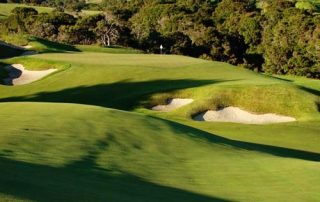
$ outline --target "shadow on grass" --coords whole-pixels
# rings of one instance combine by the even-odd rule
[[[276,79],[281,81],[290,82],[292,83],[293,81],[289,79],[281,78],[273,75],[265,74],[266,76],[271,78]]]
[[[68,165],[59,168],[17,161],[9,159],[5,157],[0,157],[0,165],[1,169],[0,180],[0,193],[17,197],[17,198],[43,202],[56,201],[95,201],[140,202],[160,201],[173,202],[200,202],[229,201],[219,198],[205,196],[175,188],[159,185],[146,181],[135,176],[117,171],[100,168],[95,163],[99,154],[105,150],[110,140],[99,140],[96,145],[88,151],[88,155],[77,161]]]
[[[0,84],[3,84],[3,79],[7,78],[9,76],[7,71],[6,71],[4,67],[8,65],[9,64],[4,63],[0,61]]]
[[[0,102],[34,101],[35,102],[48,102],[71,103],[94,105],[125,110],[129,110],[139,105],[143,104],[142,102],[148,99],[149,96],[155,93],[167,92],[177,90],[207,85],[226,81],[210,80],[193,80],[183,79],[181,80],[160,80],[137,82],[130,82],[127,80],[109,84],[104,84],[92,86],[82,86],[63,90],[55,92],[45,92],[18,97],[12,97],[0,99]]]
[[[19,56],[25,51],[17,49],[16,49],[9,46],[1,45],[0,43],[0,59],[5,59],[17,56]]]
[[[299,88],[303,90],[308,92],[317,96],[320,96],[320,91],[315,89],[302,86],[299,86]]]
[[[225,145],[234,147],[237,149],[243,149],[245,150],[259,152],[276,156],[288,158],[292,158],[311,161],[320,161],[320,154],[318,153],[300,150],[276,146],[253,143],[225,138],[215,134],[210,133],[191,127],[178,123],[157,117],[153,117],[169,123],[175,133],[180,133],[185,134],[194,138],[201,138],[212,143],[217,144]]]
[[[56,168],[48,166],[39,165],[11,160],[4,158],[0,158],[1,173],[0,178],[0,192],[6,194],[14,196],[18,198],[42,202],[57,201],[109,201],[126,202],[135,201],[139,202],[162,201],[175,202],[179,201],[184,202],[197,202],[228,201],[222,199],[205,196],[174,188],[167,187],[147,182],[137,177],[127,174],[115,174],[111,172],[92,169],[91,170],[71,167]]]
[[[38,50],[42,53],[52,53],[61,52],[59,53],[68,52],[80,52],[80,50],[75,47],[75,46],[67,44],[57,43],[59,42],[54,42],[43,39],[36,37],[32,37],[28,40],[31,42],[36,42],[42,45],[47,48],[42,50]]]
[[[85,52],[83,51],[91,52],[112,53],[140,53],[140,51],[134,49],[130,49],[124,48],[120,46],[114,46],[104,47],[88,45],[81,45],[77,46],[68,44],[59,43],[36,37],[30,37],[29,40],[31,42],[35,42],[41,45],[38,49],[37,51],[40,53],[62,53],[69,52],[67,53],[76,52]]]

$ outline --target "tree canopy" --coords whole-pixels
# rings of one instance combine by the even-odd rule
[[[164,53],[181,54],[227,62],[254,70],[277,74],[292,74],[320,78],[320,16],[317,12],[319,7],[317,1],[275,0],[104,0],[101,5],[106,13],[92,16],[74,16],[58,11],[48,14],[39,14],[32,10],[18,8],[5,22],[7,32],[26,32],[41,37],[60,42],[86,44],[99,43],[103,45],[110,45],[116,43],[120,45],[131,46],[149,52],[157,53],[161,44],[165,47]],[[81,4],[81,0],[70,0],[70,5]],[[55,6],[60,5],[56,0]],[[47,3],[54,0],[46,0]]]

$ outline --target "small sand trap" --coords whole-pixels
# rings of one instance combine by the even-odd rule
[[[12,64],[14,65],[9,65],[3,68],[9,72],[9,78],[4,79],[3,81],[5,85],[22,85],[30,83],[40,79],[56,71],[58,69],[51,69],[40,71],[30,71],[25,69],[23,65],[19,64]]]
[[[30,45],[25,45],[27,46],[22,46],[22,48],[26,49],[30,49],[34,47]]]
[[[266,114],[258,115],[239,109],[241,108],[233,107],[228,107],[221,110],[215,111],[208,111],[204,113],[202,113],[194,117],[194,120],[200,121],[217,122],[231,122],[235,123],[252,124],[267,124],[276,123],[291,122],[296,121],[296,119],[291,117],[277,115],[275,114]]]
[[[173,110],[189,104],[193,102],[193,99],[187,99],[175,98],[173,99],[169,99],[167,100],[167,104],[165,105],[159,105],[152,107],[152,110],[159,111],[165,111],[163,112],[171,111]]]

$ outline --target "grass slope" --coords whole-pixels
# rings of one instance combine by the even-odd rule
[[[56,52],[16,58],[0,61],[4,63],[21,63],[30,69],[42,69],[57,66],[61,71],[39,81],[27,85],[14,87],[0,86],[0,124],[5,126],[0,132],[0,164],[4,171],[0,178],[0,199],[6,200],[61,201],[226,201],[315,201],[320,200],[319,168],[320,154],[320,118],[317,104],[319,100],[319,81],[314,80],[290,78],[276,78],[258,74],[223,63],[213,62],[181,56],[152,55],[136,54],[126,50],[118,52],[113,49],[102,49],[95,47],[76,47],[76,51],[64,51],[59,45]],[[226,123],[205,123],[192,121],[191,116],[196,112],[228,105],[234,105],[258,113],[270,112],[294,116],[299,120],[293,123],[266,125],[249,125]],[[153,112],[145,107],[164,102],[168,97],[182,97],[196,99],[192,104],[168,113]],[[131,111],[127,112],[108,109],[110,108]],[[74,103],[86,105],[61,104],[63,103]],[[44,50],[54,46],[50,43]]]
[[[153,104],[162,101],[171,96],[190,97],[197,99],[195,103],[178,115],[189,118],[193,113],[222,105],[236,105],[257,112],[271,112],[294,116],[298,118],[305,119],[316,117],[318,113],[316,105],[317,96],[285,81],[261,75],[223,63],[207,61],[180,56],[166,56],[135,54],[109,54],[93,52],[73,52],[69,53],[43,54],[30,57],[4,61],[11,63],[22,63],[30,67],[26,62],[33,61],[33,67],[39,62],[48,61],[48,63],[57,62],[71,65],[70,69],[63,73],[47,79],[46,85],[37,84],[22,86],[13,91],[7,92],[7,87],[0,88],[0,98],[18,97],[9,100],[22,99],[26,96],[33,95],[33,99],[55,101],[67,102],[97,105],[122,109],[133,109],[148,103]],[[81,92],[71,96],[72,92]],[[146,98],[151,96],[151,101]],[[92,99],[87,99],[88,95]],[[52,93],[44,93],[48,91]]]
[[[126,112],[87,106],[64,104],[18,103],[0,103],[1,115],[0,124],[7,126],[0,131],[1,157],[0,191],[3,197],[13,201],[17,200],[48,201],[196,201],[228,201],[232,200],[251,201],[277,201],[281,200],[300,201],[310,201],[319,199],[320,187],[319,183],[320,178],[318,162],[320,158],[319,154],[289,149],[266,146],[227,139],[179,124]]]

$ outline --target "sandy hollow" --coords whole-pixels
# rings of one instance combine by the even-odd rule
[[[4,84],[7,85],[22,85],[30,83],[38,80],[58,70],[56,69],[51,69],[39,71],[30,71],[25,69],[23,65],[19,64],[13,64],[5,67],[5,70],[7,70],[9,74],[9,77],[3,80]]]
[[[159,111],[165,111],[163,112],[171,111],[173,110],[189,104],[193,102],[193,99],[184,99],[178,98],[174,98],[172,99],[168,99],[166,105],[159,105],[152,107],[152,110]]]
[[[210,111],[208,111],[200,114],[194,117],[194,120],[200,121],[217,122],[231,122],[235,123],[252,124],[267,124],[276,123],[291,122],[296,121],[296,119],[292,117],[278,115],[269,113],[267,114],[263,114],[259,115],[248,112],[236,107],[228,107],[217,111],[208,110]]]

